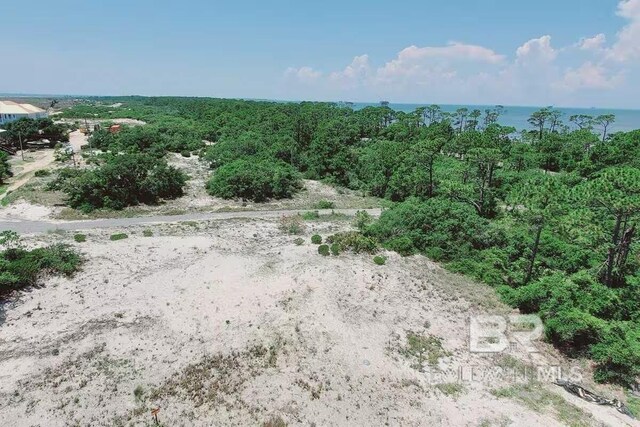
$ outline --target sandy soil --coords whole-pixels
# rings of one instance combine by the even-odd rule
[[[23,161],[20,152],[10,159],[11,168],[14,174],[14,176],[7,180],[9,185],[4,193],[0,195],[0,200],[2,200],[8,193],[17,189],[28,182],[33,177],[36,170],[47,168],[49,166],[54,162],[54,149],[41,149],[43,150],[31,151],[25,151],[25,160]]]
[[[326,236],[346,226],[342,223],[310,223],[301,246],[278,230],[278,220],[248,219],[154,225],[152,237],[142,237],[142,228],[87,231],[87,243],[76,244],[88,261],[74,279],[49,278],[45,287],[26,292],[5,306],[0,316],[0,418],[5,426],[152,426],[151,409],[160,407],[159,420],[163,426],[250,426],[280,420],[291,426],[480,426],[632,425],[630,420],[611,409],[575,400],[582,410],[566,403],[557,387],[531,384],[524,392],[506,380],[462,381],[459,389],[427,375],[434,370],[407,342],[409,334],[441,341],[441,345],[429,344],[427,359],[440,368],[470,366],[489,368],[517,363],[559,363],[559,357],[548,348],[534,355],[513,348],[509,357],[468,352],[468,319],[471,314],[504,313],[509,311],[497,301],[493,290],[447,273],[423,257],[402,258],[391,253],[385,266],[374,266],[370,255],[320,256],[308,239],[313,232]],[[72,242],[72,234],[56,233],[29,237],[28,245],[57,241]],[[130,238],[111,242],[108,235],[126,231]],[[504,386],[516,391],[494,396]]]

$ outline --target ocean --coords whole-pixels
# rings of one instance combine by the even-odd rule
[[[569,121],[569,117],[573,115],[584,114],[595,117],[599,115],[610,114],[614,114],[616,118],[615,122],[609,126],[608,133],[624,131],[623,132],[640,129],[640,110],[614,109],[588,108],[555,108],[563,113],[562,119],[565,124],[573,126]],[[498,121],[501,125],[514,127],[519,131],[533,128],[527,121],[531,114],[541,108],[539,107],[517,106],[504,106],[504,110]],[[474,109],[478,109],[484,113],[485,109],[490,109],[496,107],[493,105],[440,105],[443,111],[450,112],[454,112],[459,108],[466,107],[470,111]],[[399,104],[390,103],[389,107],[395,110],[409,113],[420,107],[428,106],[429,104]],[[379,106],[379,103],[353,103],[353,108],[357,110],[369,106]],[[599,129],[596,125],[595,129]]]

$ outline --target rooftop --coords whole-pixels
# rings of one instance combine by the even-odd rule
[[[21,104],[11,101],[0,101],[0,114],[16,114],[20,115],[42,113],[46,111],[30,104]]]

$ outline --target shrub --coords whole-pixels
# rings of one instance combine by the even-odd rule
[[[314,244],[318,244],[318,245],[322,243],[322,238],[321,236],[316,234],[311,237],[311,242]]]
[[[367,212],[365,211],[357,211],[354,218],[353,225],[361,231],[364,231],[366,227],[370,225],[373,221],[373,217]]]
[[[173,199],[183,195],[183,191],[187,178],[185,174],[173,167],[167,165],[166,161],[143,154],[126,154],[107,157],[106,162],[95,169],[87,171],[61,185],[61,189],[67,193],[69,205],[87,212],[101,208],[118,209],[143,203],[150,204],[155,204],[161,199]]]
[[[374,254],[377,250],[377,246],[375,241],[359,232],[353,231],[346,232],[340,232],[328,237],[326,242],[338,244],[340,251],[345,251],[350,250],[356,253],[364,252]]]
[[[320,200],[320,201],[316,203],[314,207],[317,209],[333,209],[335,206],[334,202],[325,200]]]
[[[51,175],[51,171],[47,169],[41,169],[35,171],[34,176],[39,177],[45,177]]]
[[[306,229],[306,226],[303,221],[301,215],[293,215],[289,216],[283,215],[280,219],[279,227],[282,232],[295,235],[303,234]]]
[[[374,263],[378,265],[384,265],[386,262],[387,258],[383,256],[375,256],[373,259]]]
[[[296,238],[293,242],[295,242],[293,243],[299,246],[304,244],[304,239],[300,238]]]
[[[316,220],[320,218],[319,212],[317,211],[309,211],[303,213],[302,216],[304,220]]]
[[[241,198],[261,202],[271,199],[291,198],[302,186],[300,175],[293,167],[281,161],[250,159],[246,160],[242,159],[234,161],[218,168],[207,184],[209,194],[227,199],[234,198]]]
[[[56,244],[50,246],[28,250],[17,247],[8,248],[0,253],[0,293],[35,285],[39,277],[44,274],[56,274],[71,275],[78,269],[81,263],[81,257],[67,245],[61,244]]]
[[[340,254],[340,248],[338,244],[334,243],[330,245],[330,250],[332,254],[332,255],[336,256]]]
[[[152,237],[153,235],[153,231],[149,229],[145,229],[144,231],[143,229],[143,236],[146,237]]]
[[[328,245],[324,244],[325,245],[320,245],[318,248],[318,253],[323,256],[329,256],[330,254],[330,249]]]
[[[128,235],[125,233],[117,233],[111,235],[110,238],[111,241],[116,241],[128,238]]]
[[[74,240],[79,243],[85,242],[86,240],[86,236],[85,234],[81,234],[79,233],[74,235]]]
[[[186,150],[181,152],[182,157],[188,158],[191,157],[191,152]]]

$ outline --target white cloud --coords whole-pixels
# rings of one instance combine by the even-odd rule
[[[590,38],[583,38],[579,41],[578,46],[581,50],[588,50],[586,51],[592,50],[597,51],[601,50],[604,46],[606,42],[606,37],[604,33],[600,33]]]
[[[590,62],[586,62],[577,68],[570,68],[565,71],[563,80],[560,86],[571,91],[581,89],[612,89],[622,82],[622,74],[617,74],[609,75],[609,71],[604,66]]]
[[[299,68],[289,67],[285,72],[285,77],[293,79],[303,83],[312,83],[318,80],[322,76],[322,72],[315,70],[308,66],[304,66]]]
[[[553,46],[551,34],[527,40],[508,55],[477,44],[454,42],[441,46],[421,46],[411,45],[399,51],[396,56],[383,62],[381,66],[375,67],[369,55],[355,56],[345,68],[324,74],[309,67],[291,68],[286,71],[287,75],[308,84],[309,91],[304,95],[324,99],[348,99],[359,100],[390,99],[400,102],[480,103],[558,105],[593,105],[618,99],[627,105],[636,102],[628,94],[639,93],[640,83],[637,71],[640,67],[640,0],[620,0],[617,14],[628,20],[610,46],[604,33],[582,38],[578,43],[562,47]]]
[[[551,35],[545,35],[539,38],[529,40],[521,46],[516,49],[516,62],[521,64],[534,63],[549,63],[556,59],[558,53],[551,45]]]
[[[329,75],[329,79],[336,82],[344,88],[352,88],[366,82],[371,72],[371,68],[368,55],[364,54],[359,56],[354,57],[353,61],[342,71],[333,72]]]
[[[617,14],[622,17],[630,21],[627,25],[622,28],[617,34],[617,40],[608,52],[608,57],[616,61],[625,62],[640,58],[640,0],[621,0],[618,5]]]

